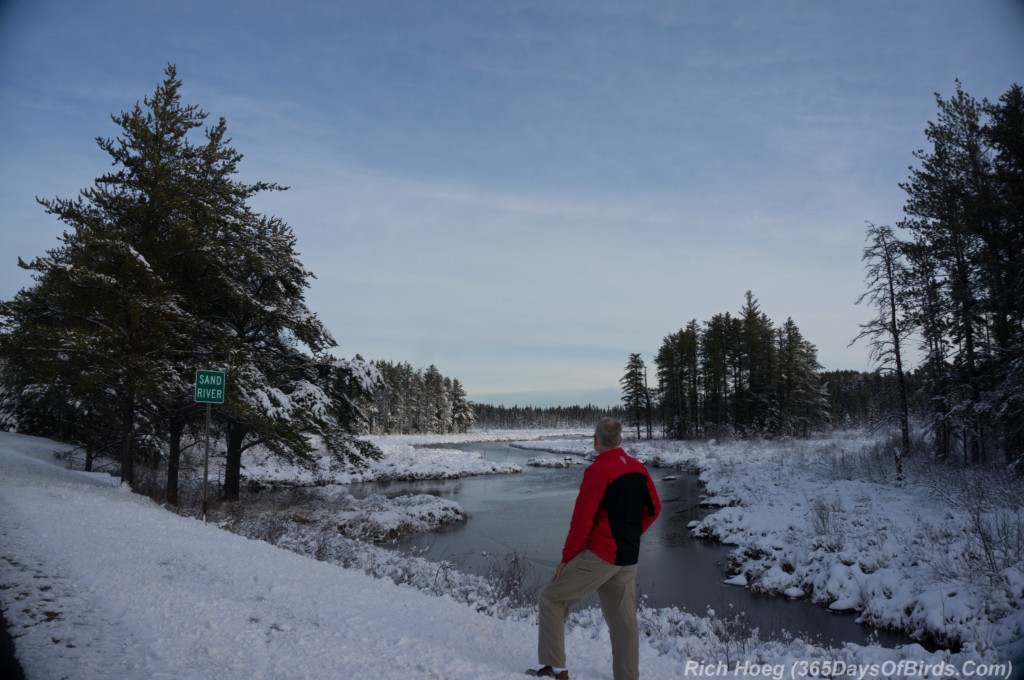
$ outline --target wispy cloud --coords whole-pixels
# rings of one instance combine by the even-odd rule
[[[852,305],[862,287],[863,222],[897,221],[903,198],[898,187],[934,108],[933,91],[949,91],[956,76],[977,96],[998,97],[1016,77],[1024,56],[1020,3],[905,2],[829,3],[784,2],[694,3],[543,2],[438,4],[351,2],[279,7],[273,3],[207,3],[191,0],[165,5],[118,0],[95,6],[44,0],[0,12],[0,128],[12,133],[0,138],[2,251],[33,256],[52,246],[61,229],[34,204],[33,196],[74,195],[108,167],[92,139],[117,134],[108,117],[150,93],[168,62],[178,63],[185,100],[227,120],[235,145],[244,155],[242,179],[276,181],[292,189],[260,197],[254,206],[292,224],[305,262],[317,275],[309,301],[341,342],[340,353],[436,365],[480,393],[614,389],[630,352],[641,352],[650,361],[662,338],[687,323],[741,308],[744,291],[753,290],[776,323],[791,315],[829,368],[865,368],[866,350],[846,347],[866,312]],[[0,268],[0,297],[8,297],[27,281],[11,260]]]

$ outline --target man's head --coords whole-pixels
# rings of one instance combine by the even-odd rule
[[[594,446],[597,451],[607,451],[619,447],[621,443],[622,424],[617,420],[610,417],[606,417],[599,421],[595,427],[594,438]]]

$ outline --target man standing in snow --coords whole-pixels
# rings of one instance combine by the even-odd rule
[[[627,454],[621,447],[622,424],[613,418],[604,418],[596,426],[593,445],[598,457],[585,471],[572,516],[560,563],[539,596],[538,669],[527,671],[528,675],[569,680],[564,647],[564,627],[571,605],[596,591],[610,632],[615,680],[637,680],[639,676],[639,636],[636,614],[635,583],[641,534],[647,530],[660,513],[660,501],[653,482],[644,465]]]

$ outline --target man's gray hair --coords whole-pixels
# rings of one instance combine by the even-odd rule
[[[599,421],[596,426],[594,434],[598,444],[605,448],[613,448],[618,447],[621,443],[622,424],[617,420],[610,417],[606,417]]]

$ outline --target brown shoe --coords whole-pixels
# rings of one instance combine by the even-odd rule
[[[567,669],[561,671],[556,674],[550,665],[546,665],[536,670],[529,670],[525,673],[530,676],[539,677],[546,677],[553,678],[556,680],[569,680],[569,674]]]

